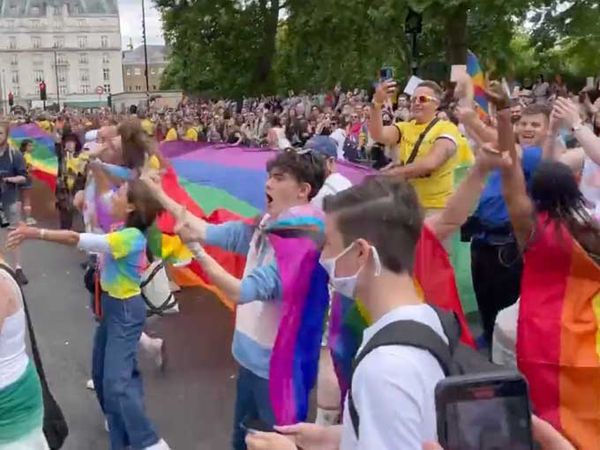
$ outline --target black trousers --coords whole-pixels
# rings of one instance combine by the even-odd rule
[[[520,286],[523,269],[523,262],[518,249],[516,243],[500,245],[491,245],[484,242],[474,240],[471,245],[471,261],[472,279],[486,341],[491,344],[495,321],[499,311],[514,304],[520,296]]]

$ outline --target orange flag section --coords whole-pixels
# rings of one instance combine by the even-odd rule
[[[578,448],[585,449],[600,448],[600,268],[573,238],[565,227],[540,214],[535,236],[525,255],[525,265],[522,283],[517,342],[517,356],[520,369],[528,379],[535,412],[564,433]]]

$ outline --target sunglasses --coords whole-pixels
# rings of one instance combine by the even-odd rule
[[[425,95],[419,95],[421,96],[412,97],[411,99],[411,103],[414,104],[418,103],[419,104],[427,104],[433,102],[437,102],[438,100],[437,98]]]

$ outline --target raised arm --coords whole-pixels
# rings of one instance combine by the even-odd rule
[[[459,229],[465,222],[476,205],[484,188],[489,172],[501,163],[501,153],[489,146],[482,146],[476,150],[476,161],[474,166],[470,170],[448,202],[445,208],[439,213],[429,217],[425,221],[427,225],[440,241],[444,241]]]
[[[526,244],[534,228],[534,207],[532,202],[528,195],[520,158],[517,153],[517,150],[514,139],[514,134],[510,114],[510,110],[499,110],[497,114],[500,145],[500,150],[509,155],[508,164],[502,170],[503,194],[513,229],[514,235],[521,250],[524,250]]]
[[[580,117],[577,105],[568,99],[562,98],[558,98],[555,103],[553,114],[567,126],[573,130],[574,137],[576,138],[590,159],[597,164],[600,164],[600,137],[596,136],[593,131],[584,125]]]
[[[400,140],[400,130],[395,126],[383,126],[382,111],[384,106],[389,98],[391,93],[396,89],[396,83],[392,81],[385,81],[377,86],[373,99],[373,105],[368,124],[369,133],[374,141],[386,145],[396,145]]]

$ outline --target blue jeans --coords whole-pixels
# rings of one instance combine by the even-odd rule
[[[111,450],[123,450],[129,446],[137,450],[156,444],[160,439],[145,413],[142,380],[137,365],[137,356],[138,344],[146,318],[146,306],[140,295],[124,300],[116,299],[103,292],[102,297],[103,316],[95,334],[92,365],[92,375],[98,400],[107,420],[109,428]]]
[[[258,419],[262,421],[267,425],[271,426],[275,425],[275,419],[269,395],[269,381],[258,376],[244,367],[240,367],[237,382],[237,390],[235,408],[232,447],[235,450],[246,450],[245,437],[247,432],[240,426],[246,419]]]

